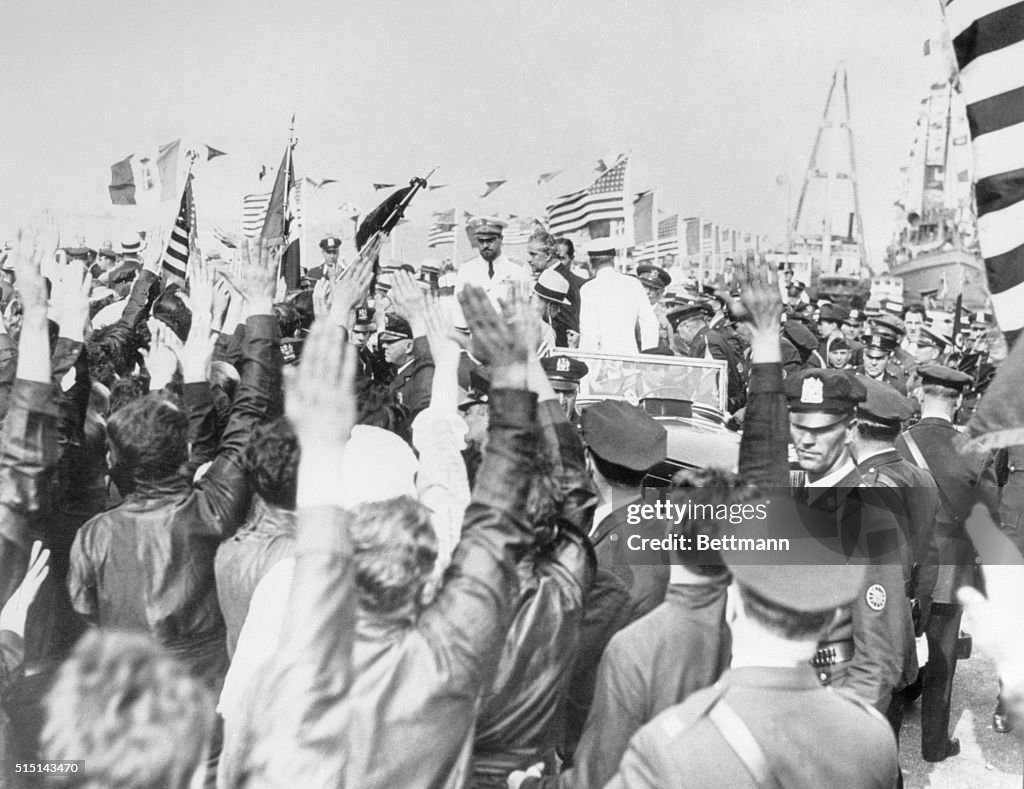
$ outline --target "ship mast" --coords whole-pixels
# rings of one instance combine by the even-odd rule
[[[861,267],[865,266],[866,256],[860,207],[853,134],[850,122],[850,109],[847,74],[844,63],[840,63],[834,71],[832,80],[808,165],[790,230],[791,235],[797,235],[807,202],[807,197],[812,181],[824,181],[825,190],[824,213],[821,224],[822,246],[822,256],[819,274],[831,274],[832,250],[832,204],[840,181],[848,181],[852,188],[856,239]],[[844,163],[836,153],[843,136],[849,153],[848,159]],[[823,147],[823,140],[826,136],[827,140]],[[837,87],[841,89],[841,99]]]

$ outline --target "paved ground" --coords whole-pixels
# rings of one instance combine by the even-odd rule
[[[1018,734],[1024,726],[1024,721],[1017,723],[1018,730],[1010,734],[998,734],[993,731],[991,721],[997,690],[994,667],[988,659],[976,650],[971,658],[958,663],[953,694],[951,725],[961,744],[961,754],[936,764],[925,763],[920,757],[920,703],[907,708],[901,739],[901,764],[907,789],[1023,789],[1022,770],[1024,751]],[[964,629],[970,633],[969,623],[965,620]],[[1024,649],[1024,632],[1019,635]]]

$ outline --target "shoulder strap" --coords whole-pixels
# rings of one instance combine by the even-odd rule
[[[902,434],[907,447],[917,466],[934,475],[918,444],[911,431],[908,430]],[[948,512],[959,523],[961,519],[958,511],[946,494],[938,480],[936,479],[937,486],[941,501]]]
[[[708,710],[707,717],[747,769],[759,789],[782,789],[780,784],[772,771],[765,753],[748,727],[740,717],[722,697]]]

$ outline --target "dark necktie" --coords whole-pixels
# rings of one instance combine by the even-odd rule
[[[489,279],[493,279],[494,275],[494,264],[492,260],[488,260],[488,275]]]

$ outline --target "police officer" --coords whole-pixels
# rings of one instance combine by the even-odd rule
[[[883,717],[862,701],[819,687],[809,661],[814,653],[814,642],[825,633],[838,608],[853,605],[863,589],[864,568],[839,564],[823,555],[819,564],[782,567],[739,561],[729,565],[739,592],[733,623],[733,663],[718,682],[659,714],[634,736],[608,789],[678,789],[713,786],[739,789],[790,786],[841,787],[848,789],[888,789],[896,783],[898,763],[893,737]]]
[[[677,355],[705,359],[709,358],[725,361],[727,365],[728,409],[733,413],[742,407],[745,399],[744,383],[739,362],[730,345],[720,333],[708,327],[707,320],[711,311],[706,303],[693,302],[671,309],[666,316],[674,331],[674,345]]]
[[[313,282],[325,277],[332,279],[336,277],[338,273],[341,242],[341,238],[334,236],[327,236],[318,243],[322,252],[323,260],[320,265],[309,269],[306,274],[306,279]]]
[[[405,408],[411,421],[417,414],[429,405],[434,367],[426,337],[413,338],[412,328],[405,319],[395,314],[387,314],[384,328],[379,333],[378,343],[384,350],[385,361],[394,368],[394,378],[388,385],[388,389],[396,398],[397,402]]]
[[[785,392],[789,407],[790,435],[803,476],[800,497],[815,510],[828,515],[849,552],[865,556],[869,564],[862,594],[833,626],[816,654],[815,663],[822,683],[837,685],[857,694],[883,714],[888,711],[894,691],[903,687],[914,644],[910,603],[905,596],[899,526],[894,518],[867,489],[848,449],[853,436],[855,408],[868,397],[864,383],[843,370],[803,370],[785,380]]]
[[[962,611],[955,594],[957,587],[971,584],[975,553],[963,524],[974,500],[979,499],[994,513],[998,508],[998,488],[993,455],[956,429],[952,420],[961,402],[963,391],[973,380],[966,374],[938,364],[919,367],[920,384],[914,392],[921,405],[921,419],[897,438],[896,446],[903,457],[931,473],[937,482],[942,504],[935,526],[939,567],[926,633],[929,649],[929,662],[924,671],[922,693],[922,756],[927,761],[940,761],[960,752],[959,742],[948,735],[951,694],[956,662]]]
[[[372,307],[362,305],[354,309],[352,326],[349,336],[350,342],[358,348],[358,362],[357,375],[362,378],[371,378],[376,381],[386,383],[391,380],[392,372],[380,349],[375,349],[370,346],[370,340],[377,331],[376,318],[376,310]]]
[[[545,372],[563,407],[570,422],[578,425],[580,418],[575,406],[581,379],[589,373],[589,368],[585,363],[577,359],[564,355],[542,357],[541,365]]]
[[[901,347],[905,332],[904,322],[898,317],[888,313],[883,313],[871,320],[870,325],[872,334],[880,334],[889,338],[894,341],[896,345],[888,366],[894,375],[901,376],[905,379],[910,371],[916,364],[916,357]]]
[[[919,615],[929,613],[938,568],[934,526],[941,505],[938,488],[930,473],[905,460],[896,449],[895,443],[903,424],[913,416],[915,409],[911,401],[889,386],[873,379],[863,378],[868,398],[857,406],[857,425],[852,445],[858,469],[864,478],[865,484],[875,488],[883,505],[896,516],[903,535],[905,592],[913,607],[915,618],[915,636],[923,633],[928,622]],[[903,716],[904,694],[896,692],[887,714],[898,740]],[[903,679],[904,684],[913,684],[917,674],[916,662],[907,662]]]
[[[865,316],[863,311],[858,309],[851,309],[841,324],[840,328],[850,345],[851,355],[851,364],[855,367],[860,365],[862,361],[862,357],[863,345],[860,341],[863,331],[863,327]]]
[[[667,319],[667,309],[662,300],[666,289],[671,283],[671,276],[664,268],[649,264],[637,266],[636,275],[642,284],[659,323],[659,339],[658,348],[668,350],[673,332],[671,325]],[[641,341],[639,324],[636,329],[636,335],[638,346]]]
[[[863,352],[863,365],[856,372],[874,380],[890,385],[903,395],[907,395],[905,373],[901,376],[895,371],[903,368],[893,368],[890,364],[894,350],[898,347],[895,340],[882,334],[872,334],[864,337]]]

